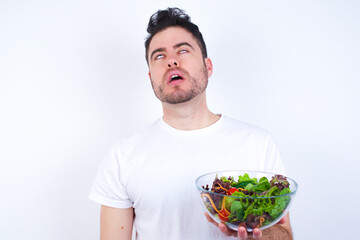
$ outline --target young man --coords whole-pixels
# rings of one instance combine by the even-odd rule
[[[182,10],[175,8],[169,8],[165,10],[156,12],[150,19],[148,30],[149,36],[145,43],[150,80],[155,94],[162,103],[163,117],[152,124],[119,141],[108,155],[99,171],[90,194],[90,198],[101,204],[101,240],[120,239],[131,239],[133,223],[135,224],[137,239],[184,239],[188,240],[211,239],[229,239],[225,236],[234,236],[240,239],[261,239],[292,239],[288,215],[277,226],[266,229],[262,233],[259,228],[254,230],[251,237],[242,226],[237,232],[227,229],[225,225],[214,222],[207,214],[203,215],[204,209],[195,186],[196,177],[209,172],[228,169],[252,169],[280,173],[284,171],[277,147],[269,133],[261,129],[212,112],[208,109],[206,101],[206,88],[213,69],[211,61],[207,56],[205,43],[198,28]]]

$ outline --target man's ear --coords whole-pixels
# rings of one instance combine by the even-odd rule
[[[208,75],[209,79],[210,78],[213,72],[213,67],[212,62],[210,58],[205,58],[205,63]]]
[[[148,74],[150,81],[151,79],[151,74],[149,70]]]

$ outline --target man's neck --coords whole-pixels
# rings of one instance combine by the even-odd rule
[[[163,111],[164,115],[163,118],[165,122],[174,128],[181,130],[192,130],[204,128],[211,125],[220,119],[220,115],[213,114],[208,108],[206,102],[206,98],[205,93],[200,94],[191,100],[187,102],[179,104],[173,104],[163,103]]]

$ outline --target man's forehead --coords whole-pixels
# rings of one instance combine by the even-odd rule
[[[149,48],[150,52],[155,49],[159,48],[176,47],[179,43],[186,42],[194,47],[196,47],[193,45],[197,45],[196,40],[191,33],[187,30],[181,27],[175,26],[171,27],[169,27],[155,34],[152,39],[149,45]]]

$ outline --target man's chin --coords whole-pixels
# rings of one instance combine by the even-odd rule
[[[180,104],[185,103],[190,101],[193,97],[189,98],[173,98],[165,99],[161,102],[175,105],[176,104]]]
[[[181,94],[181,93],[169,95],[168,96],[164,96],[161,100],[161,102],[171,104],[179,104],[188,102],[194,98],[197,94],[196,94],[193,92],[189,92]]]

